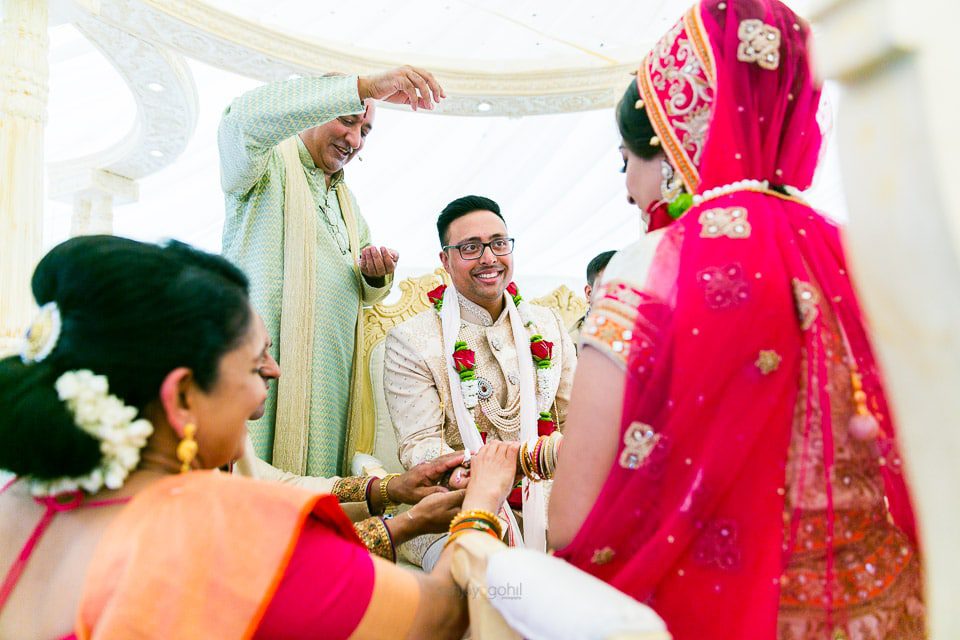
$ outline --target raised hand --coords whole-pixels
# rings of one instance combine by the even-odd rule
[[[407,65],[378,74],[358,77],[358,92],[361,100],[371,99],[380,100],[396,104],[408,104],[415,111],[419,108],[432,110],[435,103],[446,97],[442,88],[431,73],[423,69]]]

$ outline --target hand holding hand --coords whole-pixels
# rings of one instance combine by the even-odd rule
[[[380,100],[396,104],[408,104],[415,111],[419,108],[432,110],[434,103],[446,97],[442,88],[431,73],[423,69],[407,65],[385,72],[358,78],[358,92],[361,100],[371,99]]]
[[[432,494],[449,492],[447,488],[438,484],[445,475],[462,464],[464,455],[460,452],[448,454],[432,460],[418,464],[399,476],[395,477],[388,485],[387,489],[388,495],[394,503],[416,504]]]

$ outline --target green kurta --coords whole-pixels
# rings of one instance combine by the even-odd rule
[[[362,113],[363,107],[357,92],[356,75],[287,80],[260,87],[237,98],[224,113],[219,130],[221,179],[226,201],[226,217],[223,234],[223,254],[243,269],[250,279],[252,305],[263,318],[278,360],[284,265],[283,224],[285,169],[277,145],[291,136],[342,115]],[[307,458],[307,475],[331,476],[339,474],[346,438],[352,364],[358,304],[373,304],[386,296],[391,284],[376,289],[364,283],[361,292],[353,268],[347,232],[334,186],[343,179],[342,171],[335,174],[328,188],[322,171],[316,167],[308,151],[298,137],[301,163],[317,208],[317,282],[310,418]],[[264,417],[249,426],[258,457],[272,462],[276,411],[276,385],[272,385]],[[369,228],[353,201],[361,247],[369,244]]]

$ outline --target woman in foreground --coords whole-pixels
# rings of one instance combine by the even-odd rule
[[[0,467],[18,475],[0,494],[0,638],[119,638],[460,637],[467,624],[465,601],[449,574],[449,550],[430,575],[409,573],[367,553],[334,497],[216,472],[242,454],[246,419],[262,401],[266,390],[260,375],[266,338],[248,303],[246,277],[224,259],[174,243],[161,247],[113,237],[95,236],[72,239],[53,249],[36,268],[32,288],[42,311],[31,327],[22,354],[0,362]],[[472,480],[464,499],[457,535],[495,534],[500,524],[491,516],[512,486],[516,451],[500,443],[483,449],[472,461]]]

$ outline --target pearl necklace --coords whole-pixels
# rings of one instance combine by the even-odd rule
[[[769,191],[769,181],[765,180],[748,179],[744,179],[736,182],[705,190],[702,194],[693,195],[693,203],[695,206],[712,199],[738,191],[746,190],[757,191]]]

